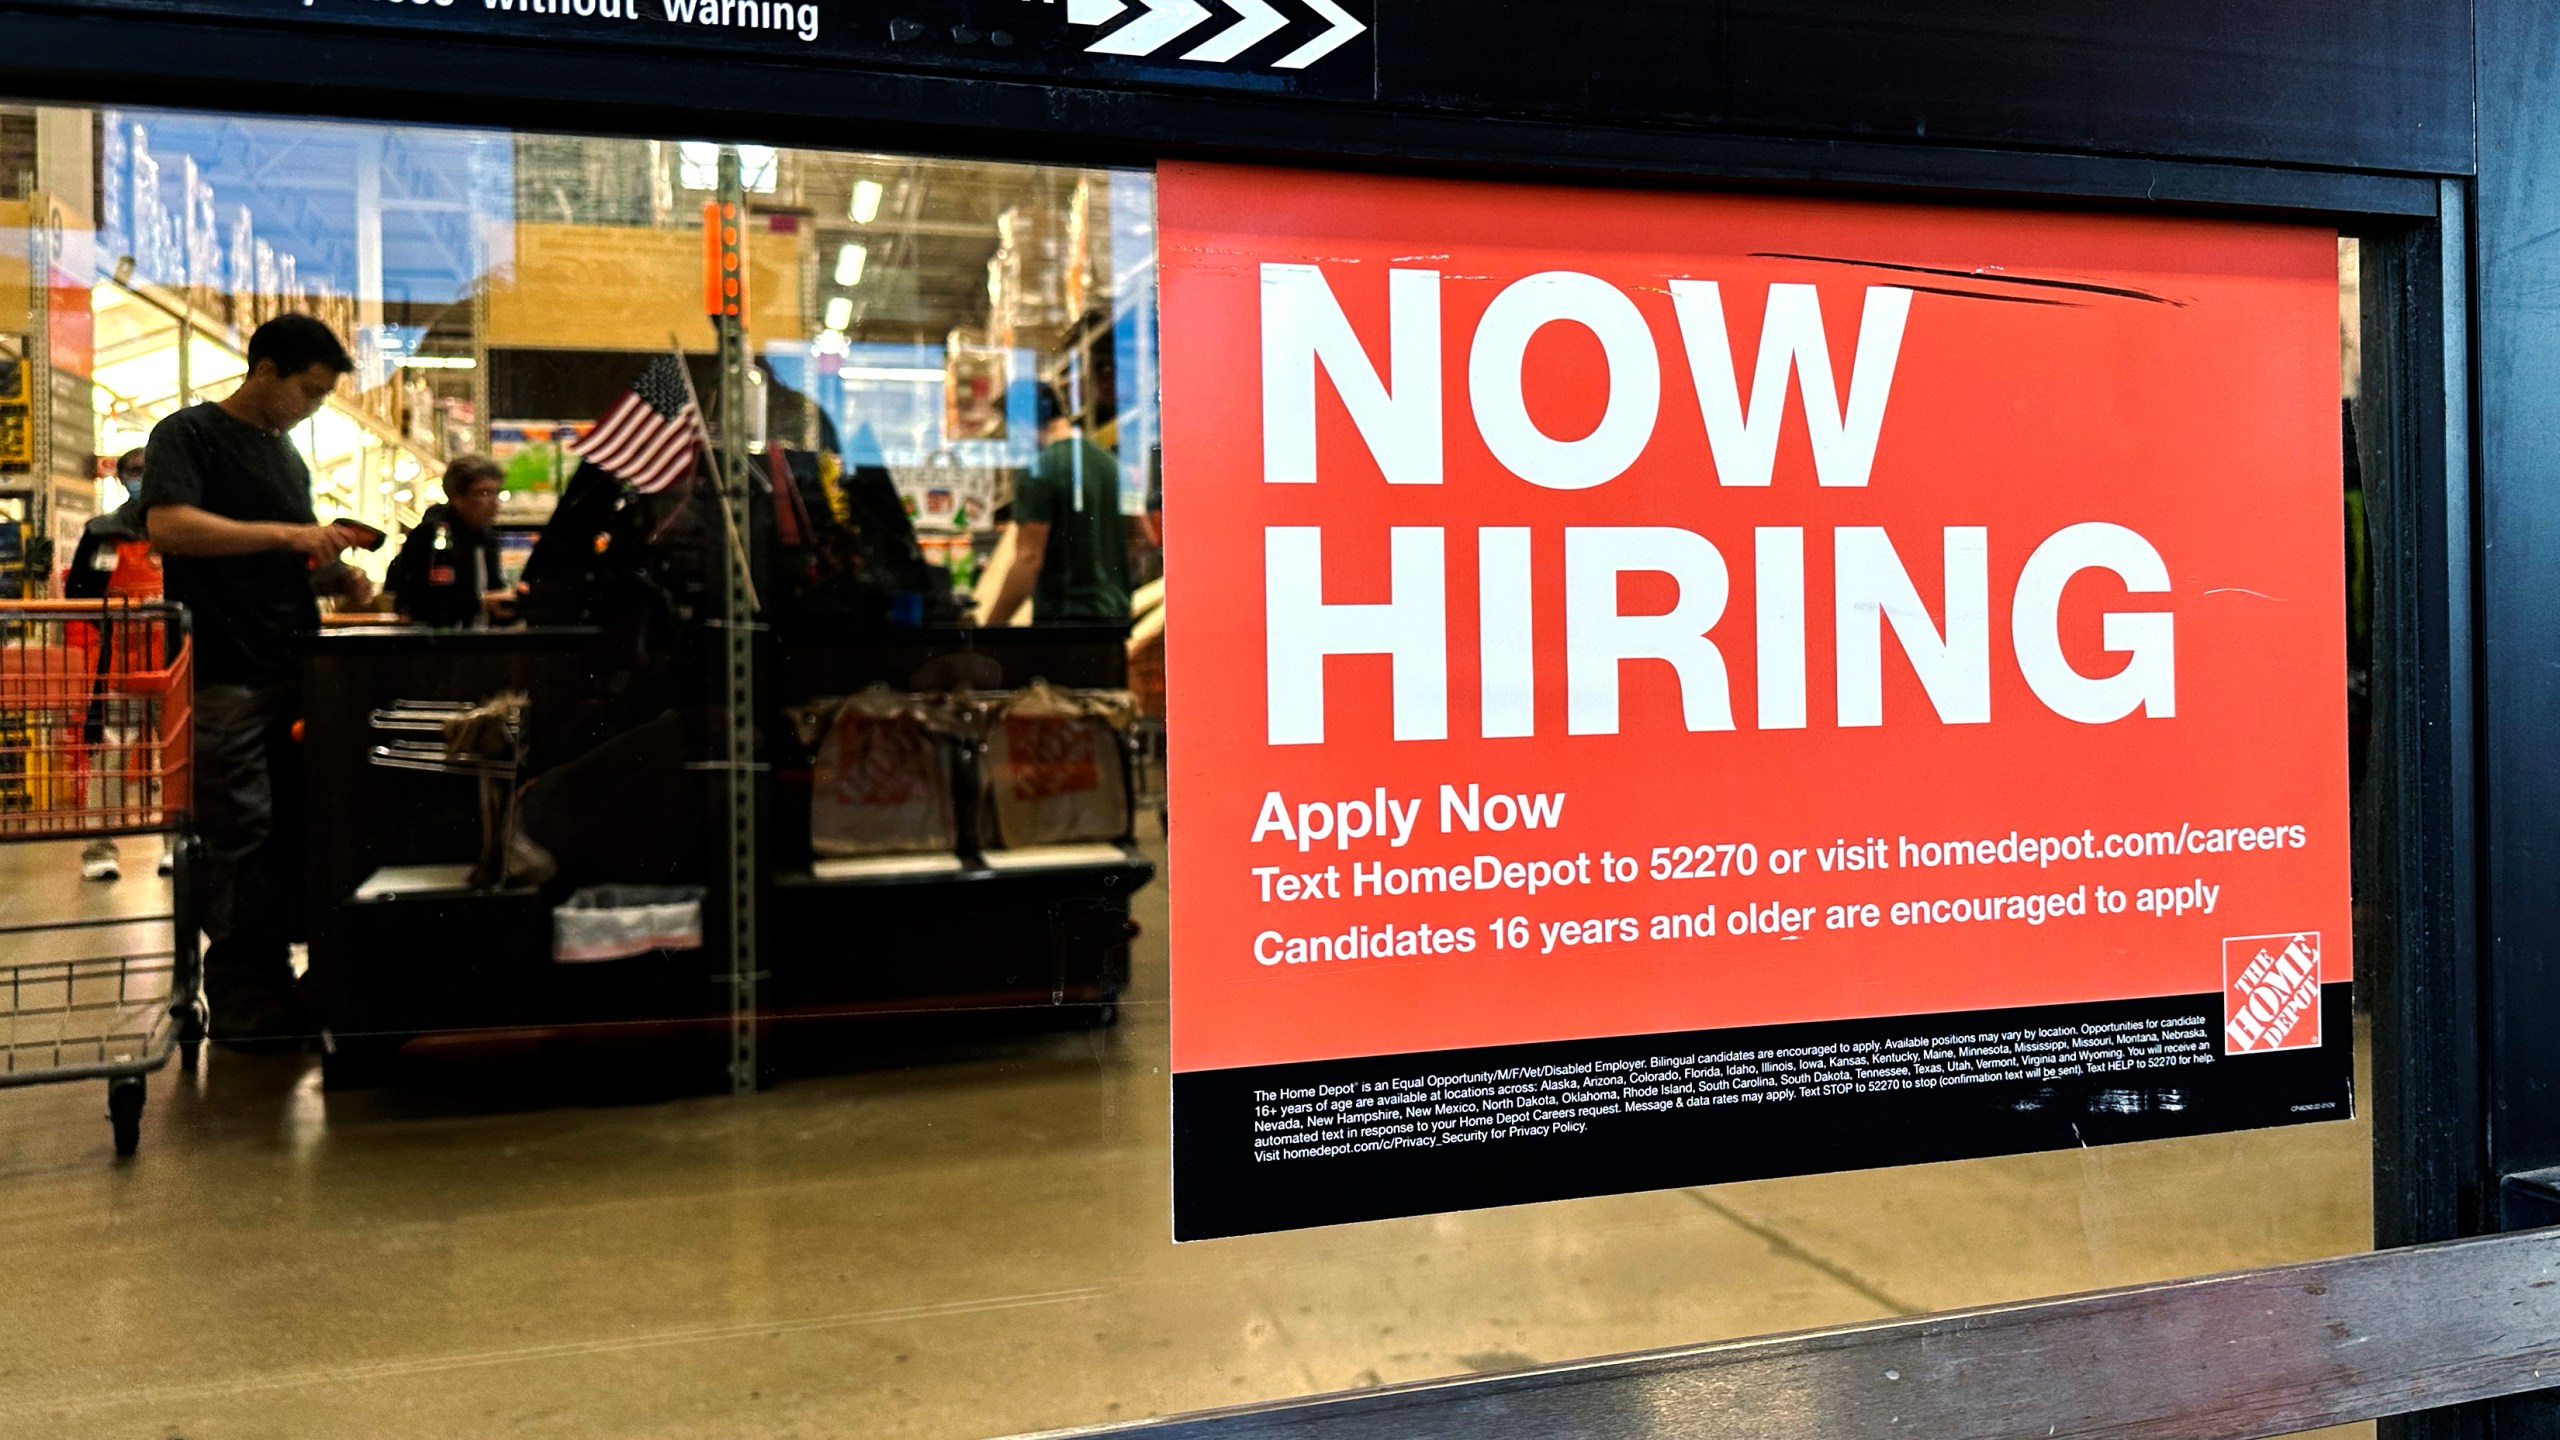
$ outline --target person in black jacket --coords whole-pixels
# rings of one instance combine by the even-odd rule
[[[156,557],[149,555],[146,528],[138,497],[145,463],[146,450],[138,448],[126,452],[117,462],[117,475],[129,497],[120,508],[95,517],[85,524],[64,580],[65,599],[105,601],[112,595],[139,601],[159,598],[163,590]],[[85,881],[114,881],[121,877],[121,851],[116,839],[101,838],[90,841],[81,853],[80,872]],[[98,748],[109,741],[101,707],[93,703],[83,726],[83,743]],[[103,678],[114,660],[114,631],[110,628],[98,649],[98,672]],[[172,859],[164,848],[158,873],[170,874]],[[97,784],[121,784],[101,777]]]
[[[69,599],[102,599],[110,593],[110,581],[120,560],[120,545],[147,541],[146,528],[137,497],[147,452],[139,447],[123,454],[117,462],[117,475],[130,497],[120,508],[95,517],[85,524],[64,580],[64,596]],[[150,588],[156,593],[160,587],[156,582]]]
[[[439,628],[475,628],[511,618],[513,598],[504,585],[495,523],[504,481],[502,469],[486,456],[466,455],[452,460],[442,480],[447,501],[429,508],[409,533],[388,571],[387,582],[400,614],[414,621]]]

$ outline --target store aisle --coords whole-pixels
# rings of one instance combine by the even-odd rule
[[[72,1437],[675,1437],[975,1436],[1582,1356],[2336,1253],[2365,1244],[2368,1136],[2362,1122],[2096,1151],[1536,1206],[1180,1247],[1167,1243],[1163,886],[1145,891],[1135,988],[1117,1029],[942,1038],[881,1034],[848,1073],[791,1080],[756,1098],[532,1109],[495,1087],[325,1094],[310,1060],[216,1054],[200,1075],[156,1079],[140,1157],[114,1163],[96,1084],[0,1093],[0,1232],[16,1261],[0,1300],[0,1433]],[[0,892],[9,908],[144,904],[149,882],[99,894],[26,852]]]

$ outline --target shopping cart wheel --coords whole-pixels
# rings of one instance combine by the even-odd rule
[[[140,1076],[122,1076],[110,1080],[108,1090],[109,1116],[113,1129],[116,1152],[121,1157],[129,1157],[137,1151],[140,1134],[140,1122],[146,1096],[146,1082]]]

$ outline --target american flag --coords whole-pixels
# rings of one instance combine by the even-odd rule
[[[634,491],[653,494],[689,477],[707,437],[687,379],[674,356],[661,356],[652,362],[588,433],[567,447],[583,461],[603,467],[621,477]]]

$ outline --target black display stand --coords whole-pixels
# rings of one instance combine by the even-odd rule
[[[370,765],[371,713],[403,701],[477,701],[507,690],[525,691],[537,751],[546,725],[590,710],[606,680],[597,632],[576,629],[447,633],[371,628],[321,635],[306,656],[304,759],[315,799],[308,822],[309,984],[326,1037],[330,1084],[367,1084],[394,1071],[405,1054],[556,1047],[615,1029],[692,1029],[707,1041],[729,1018],[716,960],[693,952],[614,968],[559,965],[551,959],[551,896],[531,887],[472,889],[461,873],[480,843],[476,804],[467,783]],[[1129,897],[1154,877],[1154,865],[1126,844],[1074,847],[1051,860],[982,853],[966,820],[957,852],[911,874],[819,864],[808,849],[809,769],[780,717],[790,707],[879,685],[1008,689],[1039,679],[1074,688],[1120,688],[1127,676],[1118,626],[994,629],[948,626],[858,637],[782,635],[767,647],[767,802],[763,806],[759,1013],[772,1031],[777,1065],[828,1063],[836,1028],[809,1022],[902,1013],[1041,1012],[1075,1023],[1109,1023],[1128,975]]]
[[[820,863],[808,848],[809,778],[805,766],[778,765],[772,814],[780,817],[767,833],[766,953],[773,963],[766,1009],[778,1018],[988,1008],[1067,1008],[1087,1020],[1108,1024],[1128,977],[1129,897],[1154,877],[1154,866],[1123,842],[1050,862],[1016,863],[982,849],[975,825],[975,762],[964,754],[955,782],[960,835],[956,869],[939,874],[880,874]],[[873,685],[932,692],[965,682],[980,690],[1012,690],[1040,679],[1068,689],[1121,689],[1127,684],[1125,625],[1007,627],[941,626],[890,632],[856,644],[786,631],[778,641],[775,671],[785,706],[856,693]]]

